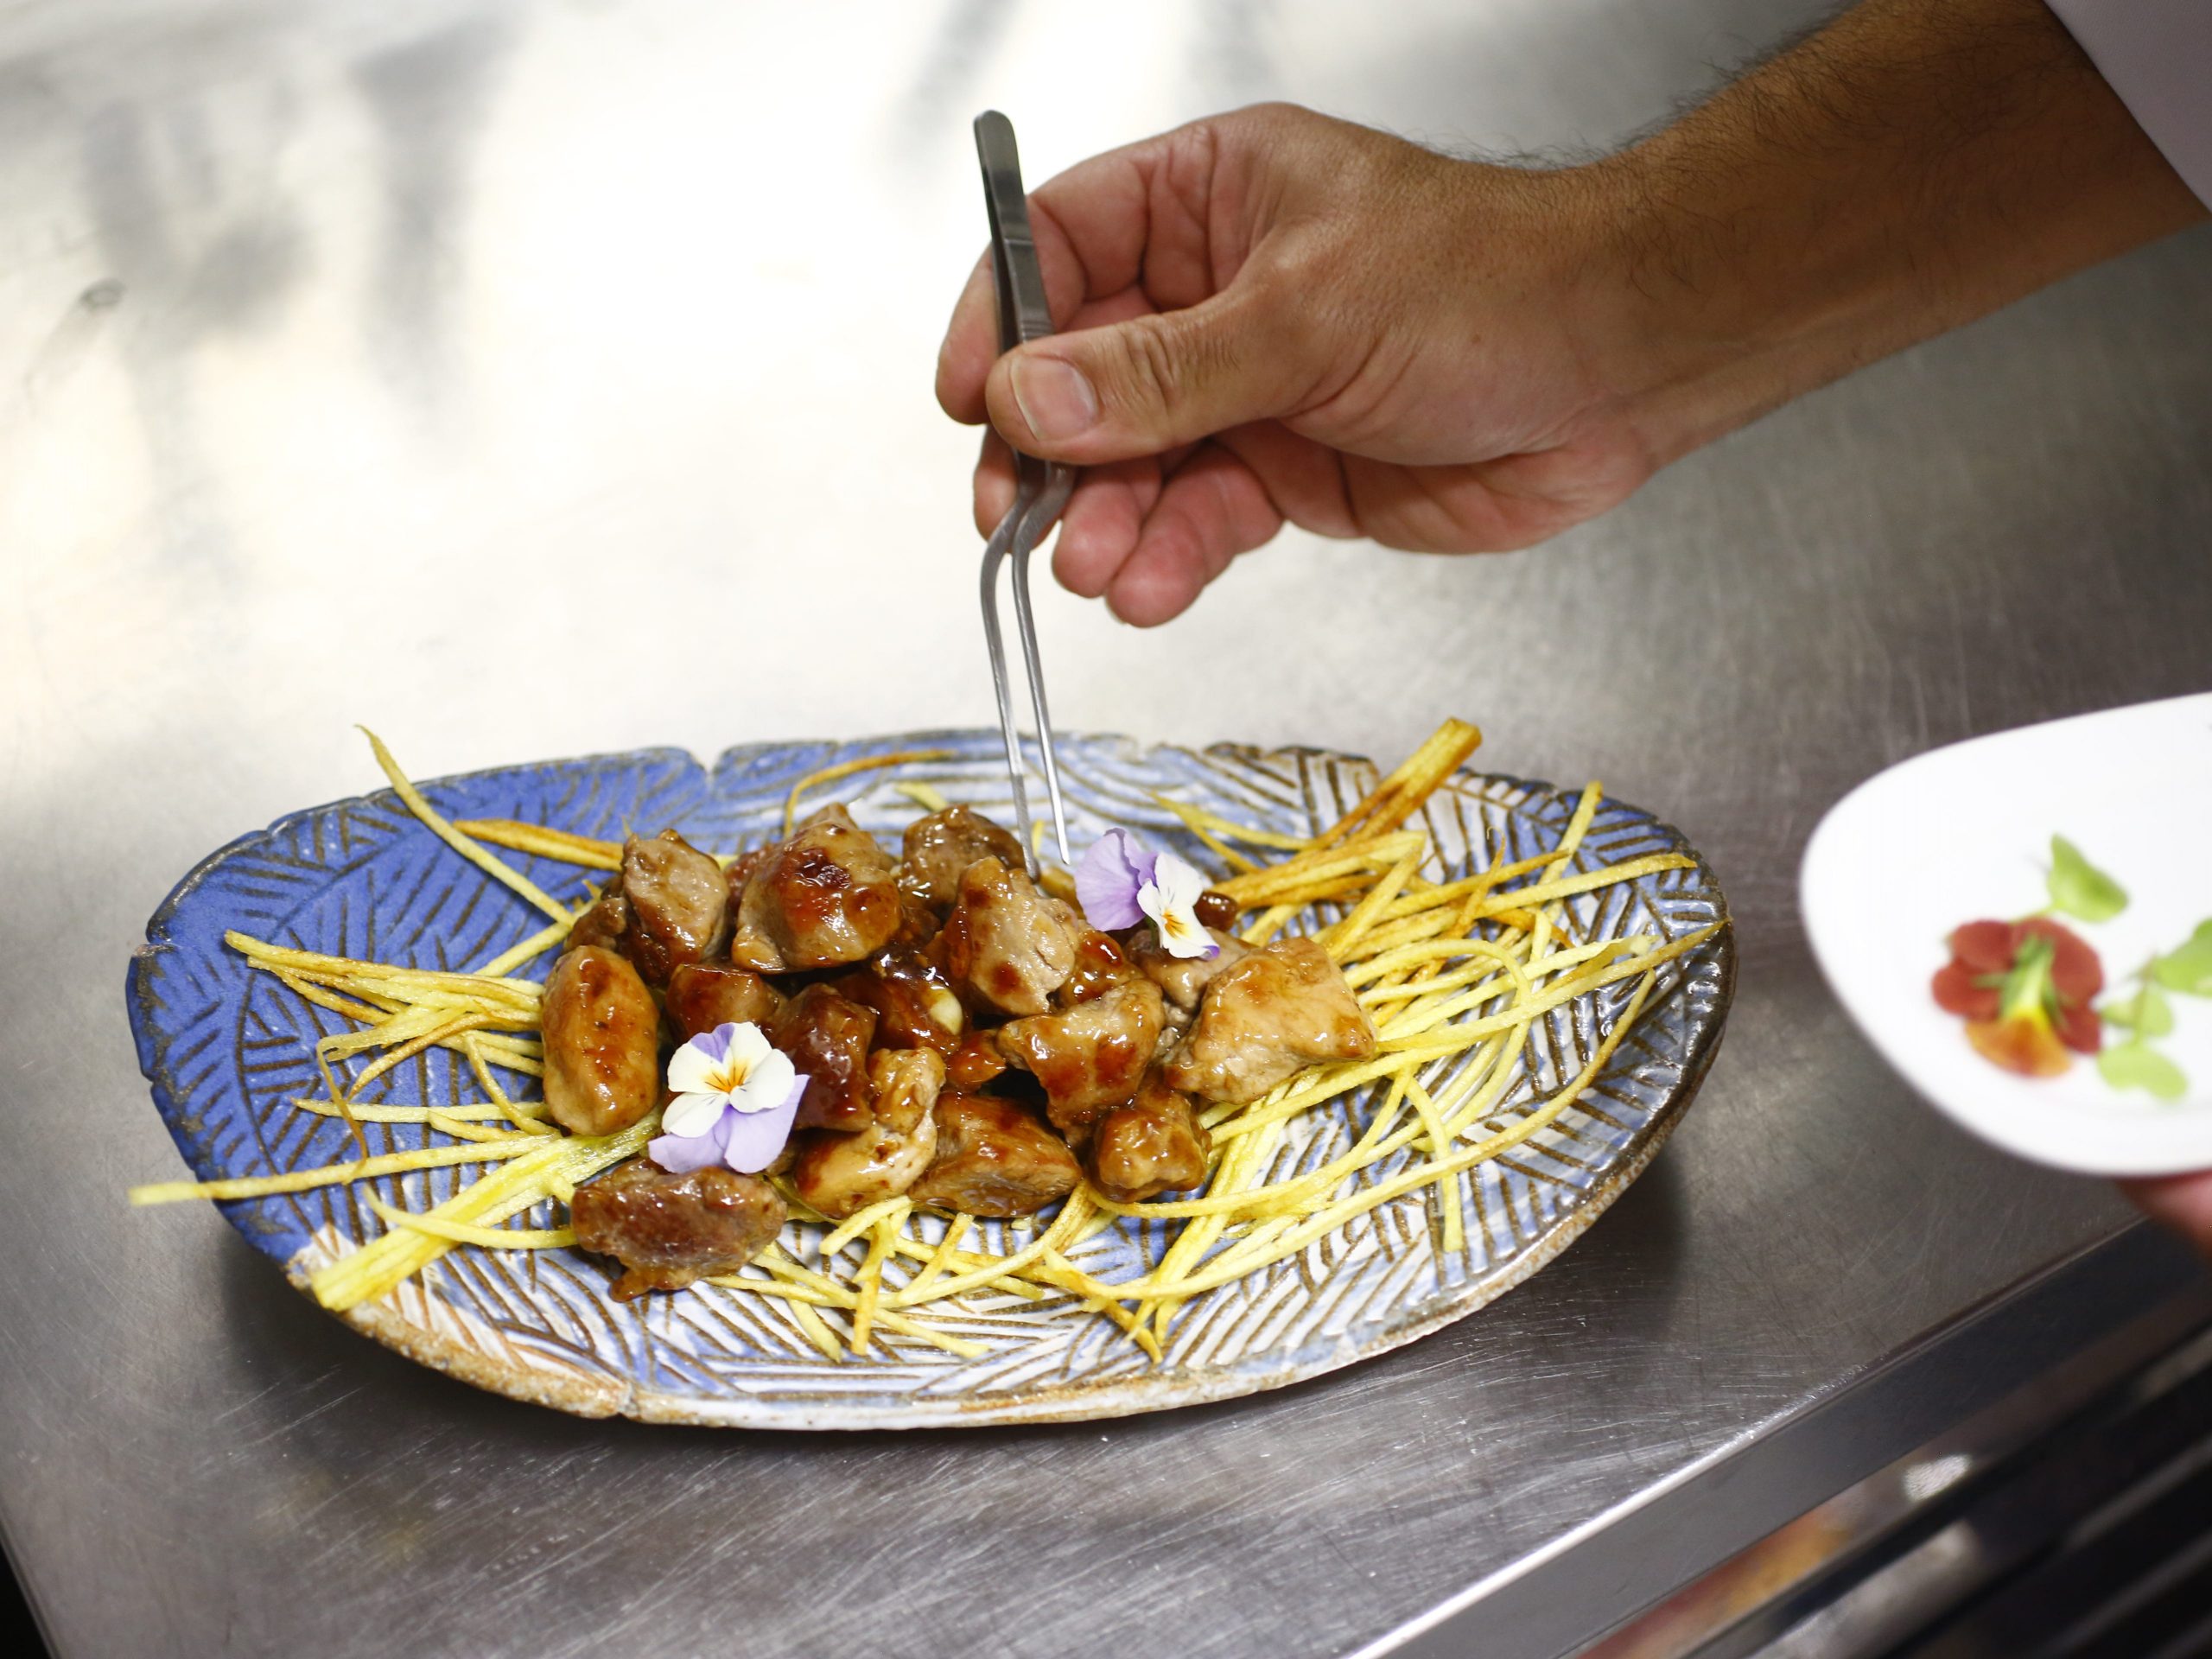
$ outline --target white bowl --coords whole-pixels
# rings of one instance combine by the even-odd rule
[[[2128,891],[2123,913],[2100,925],[2060,918],[2100,950],[2108,982],[2101,1003],[2126,994],[2131,977],[2154,953],[2172,949],[2212,913],[2212,695],[2199,695],[2049,722],[1957,744],[1904,761],[1860,785],[1829,811],[1811,837],[1800,876],[1802,908],[1813,950],[1839,1000],[1885,1058],[1931,1103],[1963,1127],[2005,1150],[2055,1167],[2106,1175],[2165,1174],[2212,1169],[2212,1000],[2171,994],[2176,1029],[2156,1045],[2188,1075],[2185,1098],[2163,1103],[2139,1090],[2115,1091],[2086,1057],[2056,1078],[2026,1078],[1998,1069],[1968,1046],[1962,1021],[1934,1005],[1929,981],[1949,958],[1945,938],[1957,925],[1980,918],[2018,918],[2044,906],[2051,836],[2063,835]]]

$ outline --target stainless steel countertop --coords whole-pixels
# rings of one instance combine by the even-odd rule
[[[1404,0],[1389,9],[1255,0],[1085,8],[980,0],[895,6],[34,0],[0,10],[0,1522],[61,1655],[1030,1653],[1344,1654],[1502,1573],[1554,1611],[1551,1635],[1454,1626],[1485,1655],[1547,1651],[1633,1611],[1634,1577],[1548,1548],[1838,1399],[1885,1356],[1941,1348],[1961,1313],[2126,1225],[2108,1189],[2007,1163],[1917,1106],[1848,1027],[1816,978],[1794,906],[1797,857],[1821,810],[1883,765],[1967,734],[2212,684],[2212,234],[2185,235],[1861,374],[1685,461],[1603,522],[1510,559],[1424,560],[1296,537],[1248,560],[1175,627],[1140,634],[1056,592],[1041,602],[1056,712],[1068,726],[1402,753],[1448,711],[1481,721],[1496,770],[1607,785],[1680,823],[1713,860],[1736,907],[1742,974],[1731,1031],[1703,1096],[1653,1170],[1562,1260],[1487,1312],[1383,1360],[1277,1395],[1139,1421],[973,1433],[789,1437],[581,1422],[474,1393],[355,1338],[297,1296],[210,1211],[126,1211],[122,1186],[177,1167],[135,1067],[121,996],[128,951],[174,879],[231,836],[375,781],[351,721],[374,722],[418,776],[554,754],[988,721],[964,482],[974,440],[937,414],[929,381],[940,321],[983,236],[967,120],[993,103],[1015,117],[1031,176],[1209,108],[1280,95],[1439,142],[1530,149],[1608,143],[1823,8],[1735,0]],[[1847,1478],[1814,1456],[1776,1460],[1774,1503],[1809,1507]]]

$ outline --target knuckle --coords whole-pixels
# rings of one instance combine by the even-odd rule
[[[1185,359],[1189,352],[1188,329],[1172,322],[1173,314],[1140,318],[1118,334],[1115,378],[1118,390],[1133,410],[1156,413],[1172,422],[1188,404],[1193,378],[1192,367]]]

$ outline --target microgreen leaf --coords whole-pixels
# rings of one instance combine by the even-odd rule
[[[2135,995],[2109,1002],[2100,1012],[2107,1024],[2131,1030],[2139,1037],[2160,1037],[2171,1033],[2174,1026],[2174,1016],[2171,1004],[2156,984],[2146,980]]]
[[[2126,908],[2128,894],[2112,877],[2091,865],[2078,848],[2063,836],[2055,835],[2051,837],[2052,866],[2046,880],[2053,906],[2086,922],[2099,923],[2112,919]]]
[[[2186,1077],[2173,1061],[2139,1039],[2105,1048],[2098,1057],[2098,1067],[2106,1082],[2115,1090],[2143,1089],[2162,1101],[2182,1099],[2188,1088]]]
[[[2172,951],[2157,959],[2151,972],[2157,983],[2169,989],[2198,996],[2212,996],[2212,918],[2199,923],[2191,938]]]

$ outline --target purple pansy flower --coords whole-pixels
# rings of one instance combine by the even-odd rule
[[[1220,948],[1195,915],[1195,903],[1206,887],[1202,873],[1171,852],[1153,853],[1124,830],[1110,829],[1087,850],[1076,872],[1077,893],[1086,919],[1101,931],[1119,931],[1148,918],[1155,924],[1163,946],[1173,956],[1186,958],[1214,957]]]
[[[719,1163],[743,1173],[757,1173],[772,1163],[787,1141],[808,1078],[797,1074],[790,1058],[772,1047],[757,1025],[726,1023],[690,1039],[671,1055],[666,1075],[673,1096],[663,1111],[663,1135],[648,1143],[647,1155],[670,1173],[684,1173]]]

